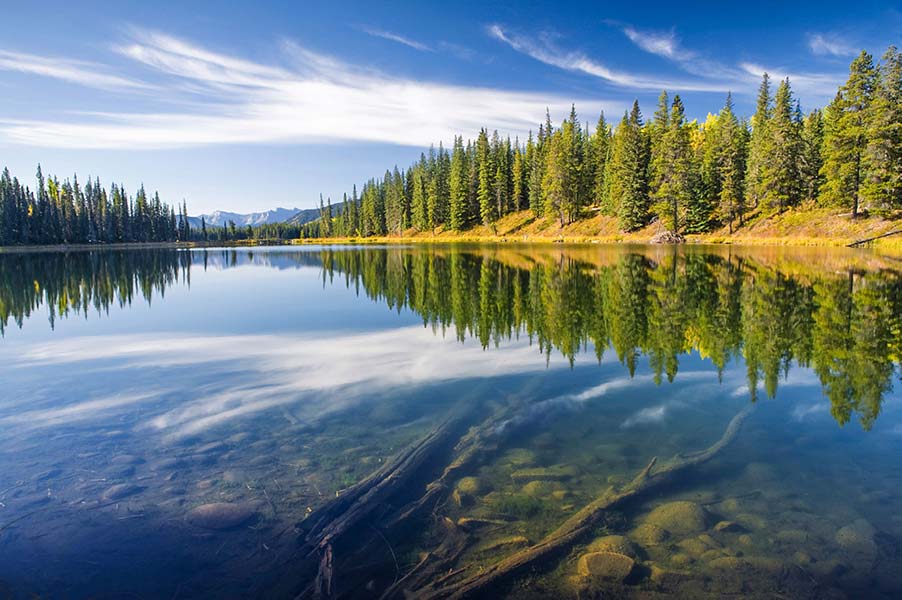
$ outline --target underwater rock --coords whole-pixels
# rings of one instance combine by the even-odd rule
[[[588,553],[597,552],[611,552],[624,555],[634,559],[639,555],[636,547],[629,538],[621,535],[608,535],[596,539],[589,544],[586,549]]]
[[[551,496],[556,500],[562,501],[569,497],[572,493],[567,490],[557,489],[551,492]]]
[[[515,481],[530,481],[534,480],[557,481],[565,480],[575,476],[578,472],[573,466],[565,465],[557,465],[549,467],[531,468],[518,470],[511,473],[511,478]]]
[[[246,505],[222,502],[200,505],[189,511],[186,515],[186,521],[190,524],[199,528],[215,530],[226,530],[235,528],[248,522],[256,516],[256,510]]]
[[[539,497],[550,496],[555,490],[553,485],[551,482],[543,480],[536,480],[526,483],[522,488],[522,492],[530,496]]]
[[[517,467],[525,467],[532,466],[536,460],[535,453],[529,449],[521,448],[514,448],[507,451],[502,457],[500,462],[510,464]]]
[[[639,525],[629,533],[629,537],[642,546],[654,546],[659,545],[666,541],[669,536],[668,532],[660,527],[649,523]]]
[[[227,483],[243,483],[250,479],[244,471],[231,469],[223,472],[222,475],[222,480]]]
[[[102,495],[102,499],[105,501],[112,501],[119,500],[138,493],[144,490],[146,488],[133,484],[123,483],[114,485],[107,489]]]
[[[684,567],[690,565],[695,561],[691,557],[683,553],[678,552],[671,555],[668,559],[671,564],[678,567]]]
[[[708,563],[711,568],[723,571],[738,572],[746,576],[756,574],[763,576],[772,576],[781,572],[783,568],[782,563],[775,559],[760,557],[723,557],[714,560]]]
[[[743,504],[738,500],[734,498],[729,499],[725,500],[719,504],[720,511],[730,514],[736,514],[742,512],[744,508]]]
[[[720,544],[716,542],[708,535],[684,539],[677,543],[677,546],[686,552],[690,556],[697,559],[702,557],[707,551],[720,548]]]
[[[646,523],[652,524],[677,535],[685,535],[705,530],[707,525],[707,513],[699,504],[687,501],[676,501],[659,506],[650,513],[646,519]]]
[[[615,552],[602,551],[584,554],[578,559],[577,569],[580,576],[590,578],[622,582],[630,575],[635,565],[635,561],[628,556]]]
[[[714,532],[723,532],[734,533],[743,531],[743,527],[737,523],[728,520],[724,520],[717,523],[714,527]]]
[[[735,520],[741,525],[747,529],[755,530],[756,529],[767,529],[767,524],[765,520],[759,516],[747,513],[742,513],[735,516]]]
[[[746,534],[741,534],[737,539],[740,544],[745,546],[749,546],[753,545],[754,541],[750,535]]]
[[[476,477],[468,476],[470,477],[464,477],[458,481],[456,488],[461,494],[476,495],[480,492],[482,486],[480,480]]]
[[[777,540],[784,543],[793,545],[802,544],[809,540],[809,534],[804,531],[796,529],[788,530],[779,531],[775,536]]]
[[[863,567],[869,567],[874,561],[878,553],[878,548],[875,538],[876,531],[870,523],[863,519],[858,519],[851,524],[843,527],[837,531],[835,538],[836,543],[846,552],[848,557],[855,562],[861,562]]]

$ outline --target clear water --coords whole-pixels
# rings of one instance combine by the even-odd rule
[[[357,484],[454,415],[454,433],[334,544],[333,596],[377,597],[408,574],[424,573],[450,528],[467,534],[459,553],[411,590],[418,594],[452,585],[539,541],[606,491],[627,484],[655,456],[661,462],[711,446],[741,409],[755,406],[734,440],[709,461],[609,511],[576,541],[498,584],[487,597],[720,597],[899,597],[902,593],[902,406],[898,386],[902,339],[902,276],[899,262],[864,252],[825,250],[498,245],[494,246],[338,247],[3,254],[0,263],[0,598],[157,598],[290,597],[312,595],[320,556],[302,543],[311,522]],[[485,437],[424,511],[393,521],[456,456],[452,445],[471,430]],[[628,576],[587,574],[581,556],[611,545],[633,560]],[[232,513],[199,515],[196,507],[223,502]]]

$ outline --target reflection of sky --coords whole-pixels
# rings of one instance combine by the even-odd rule
[[[204,270],[201,252],[192,253],[191,286],[175,285],[148,304],[141,298],[123,309],[112,307],[109,315],[59,319],[53,332],[45,324],[46,306],[20,329],[11,328],[0,344],[0,429],[35,432],[59,425],[114,423],[126,416],[135,429],[171,438],[196,434],[276,408],[288,407],[299,421],[308,421],[393,392],[458,381],[536,373],[546,381],[540,395],[515,420],[535,420],[554,410],[575,408],[604,399],[629,397],[633,403],[620,428],[666,426],[708,401],[742,402],[749,396],[744,365],[732,364],[719,379],[713,366],[695,353],[681,357],[681,367],[674,384],[655,385],[643,358],[637,377],[629,379],[624,368],[606,359],[599,371],[591,354],[579,354],[575,371],[554,353],[547,368],[540,351],[522,339],[501,342],[500,347],[483,350],[475,339],[459,344],[452,334],[434,333],[415,313],[390,309],[347,288],[341,275],[324,285],[321,268],[303,266],[303,253],[237,251],[236,266],[227,268],[233,253],[209,252],[209,268]],[[831,418],[817,380],[812,371],[794,366],[780,385],[779,399],[799,399],[789,417],[799,423]],[[890,393],[883,418],[892,402]]]
[[[345,407],[365,397],[393,390],[470,378],[497,377],[547,369],[537,349],[519,340],[496,349],[484,350],[473,340],[462,344],[450,337],[436,337],[428,327],[412,326],[371,332],[292,335],[199,335],[161,334],[82,336],[24,345],[8,360],[28,383],[35,383],[37,374],[54,371],[63,377],[78,377],[117,382],[118,394],[98,398],[74,399],[55,407],[53,398],[37,409],[33,399],[7,400],[0,411],[0,423],[37,428],[62,422],[107,417],[166,396],[178,401],[144,416],[145,425],[151,429],[176,436],[198,433],[213,426],[279,406],[296,404],[298,418],[313,418]],[[162,369],[158,394],[147,393],[145,373],[157,374]],[[566,367],[566,361],[554,360],[549,369]]]

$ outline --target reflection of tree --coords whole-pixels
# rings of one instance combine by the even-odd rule
[[[436,331],[454,330],[458,339],[474,338],[485,347],[525,334],[547,356],[558,350],[571,362],[591,344],[599,361],[609,347],[633,375],[640,356],[646,355],[657,381],[675,379],[682,354],[695,350],[722,371],[733,356],[742,356],[747,366],[749,388],[754,400],[760,380],[768,397],[775,395],[780,378],[795,364],[811,365],[820,379],[838,422],[845,423],[856,413],[868,429],[879,414],[883,397],[889,389],[902,346],[902,277],[894,271],[802,271],[795,263],[782,270],[778,263],[764,265],[748,257],[663,249],[650,256],[630,249],[604,254],[599,264],[588,263],[591,253],[517,253],[456,247],[429,246],[412,249],[398,247],[249,254],[232,250],[191,253],[173,250],[0,255],[0,334],[11,319],[18,324],[45,305],[52,325],[57,318],[130,303],[137,295],[150,302],[154,294],[189,279],[191,260],[220,269],[250,262],[290,267],[320,265],[324,284],[343,280],[347,286],[396,310],[411,309]]]
[[[893,325],[898,323],[898,315],[894,313],[894,295],[898,294],[898,285],[893,282],[867,279],[850,272],[847,280],[820,281],[814,286],[816,299],[819,308],[814,315],[813,341],[814,347],[814,367],[831,402],[833,416],[841,424],[848,422],[853,412],[859,413],[862,426],[869,430],[879,413],[883,396],[890,388],[894,365],[891,353],[894,341]]]
[[[390,275],[361,263],[357,253],[326,251],[333,266],[350,274],[350,281],[360,281],[372,298],[383,298],[393,308],[405,303],[428,323],[455,326],[460,340],[473,336],[485,347],[524,333],[547,355],[558,350],[572,363],[576,354],[591,343],[599,361],[609,347],[633,375],[640,356],[646,355],[657,381],[676,378],[681,355],[693,350],[711,360],[720,373],[732,357],[742,355],[747,367],[750,395],[756,399],[759,380],[770,398],[793,364],[814,366],[832,403],[836,419],[844,423],[854,411],[859,413],[866,428],[877,418],[882,398],[889,388],[900,345],[900,278],[896,273],[878,272],[856,276],[854,294],[847,281],[832,273],[794,275],[741,258],[693,252],[666,251],[652,258],[625,250],[613,261],[597,266],[567,256],[514,266],[478,250],[429,248],[407,251],[404,265],[384,262],[385,251],[363,259],[414,274],[407,294],[397,286],[401,274]],[[381,273],[376,281],[370,273]]]
[[[110,306],[128,306],[138,294],[149,304],[156,290],[164,296],[166,288],[178,284],[181,277],[188,283],[190,276],[190,255],[186,252],[168,249],[121,252],[26,253],[0,255],[0,334],[4,334],[10,318],[20,327],[30,315],[46,304],[51,328],[58,318],[76,314],[87,315],[92,309],[99,313],[108,313]]]

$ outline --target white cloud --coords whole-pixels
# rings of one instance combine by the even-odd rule
[[[621,87],[643,90],[655,90],[670,89],[684,91],[709,91],[726,92],[730,85],[720,82],[708,82],[696,80],[673,80],[618,71],[611,69],[579,52],[571,52],[563,51],[556,47],[546,35],[535,40],[509,32],[496,23],[488,27],[489,35],[508,45],[515,50],[543,63],[573,72],[579,72],[599,78]]]
[[[820,56],[825,56],[850,57],[858,54],[858,50],[840,37],[834,35],[817,33],[807,35],[809,49],[814,54]]]
[[[768,73],[773,81],[777,82],[784,79],[789,78],[793,92],[805,102],[811,103],[812,99],[829,100],[835,95],[837,89],[842,83],[844,79],[841,74],[834,74],[794,72],[784,67],[777,66],[767,67],[756,63],[742,62],[739,67],[746,73],[753,76],[759,82],[764,73]]]
[[[369,35],[398,43],[420,51],[432,52],[433,50],[430,46],[391,32],[377,28],[365,27],[359,28],[365,33]]]
[[[158,96],[167,108],[149,112],[84,113],[57,120],[0,120],[0,140],[9,143],[58,148],[116,148],[147,149],[222,144],[283,143],[319,143],[357,141],[423,146],[439,141],[450,142],[455,134],[474,135],[483,125],[498,129],[502,134],[523,135],[540,121],[547,106],[556,115],[564,116],[574,101],[586,111],[615,110],[622,105],[581,98],[438,83],[396,77],[346,64],[291,43],[282,44],[285,65],[263,64],[215,52],[162,33],[134,31],[130,42],[116,47],[116,51],[166,80],[158,84]],[[169,111],[173,99],[188,97],[187,110]],[[102,83],[88,78],[83,83]]]
[[[145,83],[116,75],[107,73],[102,65],[84,61],[73,60],[56,57],[43,57],[30,54],[0,50],[0,70],[13,71],[47,77],[94,88],[114,90],[118,89],[133,90],[148,89],[152,86]]]
[[[630,26],[626,26],[623,30],[626,36],[633,42],[645,51],[668,58],[674,58],[677,53],[678,43],[675,32],[672,30],[666,33],[654,32],[642,32]]]

